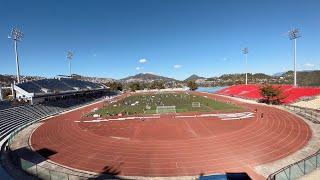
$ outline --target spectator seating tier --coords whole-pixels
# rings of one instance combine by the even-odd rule
[[[277,88],[282,92],[282,96],[285,98],[281,101],[286,104],[295,102],[303,98],[313,96],[320,95],[320,88],[316,87],[295,87],[291,85],[275,85],[273,86]],[[219,94],[237,97],[248,99],[255,99],[255,100],[263,98],[260,93],[260,89],[261,85],[235,85],[223,89],[215,93]]]
[[[86,81],[84,81],[72,79],[60,78],[62,79],[44,79],[32,81],[25,82],[17,84],[17,86],[21,88],[30,93],[39,93],[54,92],[64,92],[71,91],[86,90],[97,89],[101,88],[101,85],[99,84]]]

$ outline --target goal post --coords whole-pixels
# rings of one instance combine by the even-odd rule
[[[192,102],[192,107],[201,107],[201,106],[200,102]]]
[[[157,114],[168,113],[176,113],[176,106],[157,106],[156,108],[156,112]]]

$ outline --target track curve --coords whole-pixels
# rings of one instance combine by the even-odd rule
[[[31,146],[36,150],[46,148],[58,152],[48,158],[53,161],[77,169],[95,172],[103,172],[107,169],[125,176],[175,176],[198,175],[204,173],[246,172],[252,176],[259,177],[251,170],[254,166],[274,161],[285,157],[303,147],[311,137],[311,131],[306,123],[297,117],[287,112],[271,107],[240,102],[212,94],[196,93],[196,94],[223,101],[231,102],[243,107],[245,110],[253,112],[257,107],[258,111],[257,116],[249,119],[232,121],[223,121],[214,117],[177,119],[172,115],[162,116],[158,119],[132,120],[117,122],[85,123],[75,121],[81,119],[81,115],[97,107],[102,107],[103,103],[93,105],[65,114],[52,118],[35,130],[30,139]],[[262,111],[264,115],[262,120],[260,116]]]

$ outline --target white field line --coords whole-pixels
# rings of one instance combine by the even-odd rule
[[[254,117],[254,113],[250,112],[245,112],[241,113],[237,113],[221,114],[210,114],[192,115],[185,115],[175,116],[175,118],[194,118],[211,117],[217,117],[221,119],[222,120],[237,120],[250,118]],[[137,120],[146,119],[158,119],[161,117],[159,116],[149,116],[147,117],[125,117],[121,118],[103,119],[99,119],[83,121],[73,121],[76,122],[86,122],[91,123],[100,122],[115,121],[134,120],[139,119]]]
[[[146,117],[125,117],[121,118],[105,119],[98,119],[94,120],[80,121],[73,121],[76,122],[100,122],[115,121],[131,120],[138,119],[157,119],[161,117],[159,116],[150,116]]]
[[[205,114],[189,116],[176,116],[176,118],[192,118],[199,117],[197,118],[202,117],[217,117],[223,120],[229,120],[244,119],[254,117],[254,113],[250,112],[245,112],[241,113],[237,113],[221,114]]]

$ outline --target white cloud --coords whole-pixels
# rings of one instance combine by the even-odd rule
[[[316,65],[309,63],[305,63],[303,66],[307,68],[312,68]]]
[[[227,61],[229,59],[225,57],[220,60],[224,61]]]
[[[138,70],[138,71],[143,69],[143,67],[137,67],[134,69]]]
[[[142,64],[147,62],[147,60],[143,58],[144,59],[140,59],[139,62],[140,63]]]
[[[173,66],[175,69],[178,69],[182,67],[181,65],[177,64]]]

